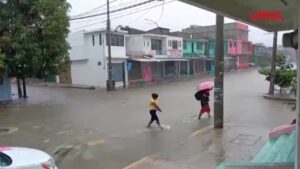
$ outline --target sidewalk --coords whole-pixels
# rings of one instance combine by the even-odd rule
[[[197,131],[191,135],[189,139],[192,141],[201,142],[201,147],[196,148],[202,150],[187,159],[183,159],[175,161],[171,161],[168,159],[160,158],[159,156],[153,157],[146,157],[143,159],[136,162],[129,166],[123,169],[183,169],[191,168],[206,169],[213,169],[217,167],[221,162],[226,161],[249,161],[265,143],[267,139],[268,129],[258,126],[247,126],[231,124],[225,124],[224,129],[214,129],[213,126],[210,126]],[[174,153],[182,153],[178,152],[174,151]]]
[[[294,97],[292,94],[288,94],[282,93],[283,94],[277,93],[273,94],[275,95],[265,94],[263,96],[264,98],[272,100],[285,101],[296,101],[295,95]]]
[[[52,82],[46,82],[39,80],[28,80],[27,83],[27,85],[44,87],[51,87],[70,88],[80,89],[99,90],[106,90],[105,88],[93,86],[84,85],[64,84]],[[214,73],[210,73],[208,74],[204,74],[200,76],[188,76],[177,79],[172,79],[154,82],[153,83],[145,84],[142,85],[138,82],[132,84],[134,85],[128,85],[127,88],[137,88],[147,86],[159,85],[161,84],[172,83],[176,82],[192,80],[205,78],[214,77]],[[237,69],[239,70],[225,72],[225,76],[228,75],[230,75],[241,72],[249,71],[256,68],[250,68],[246,69]],[[123,85],[117,85],[116,88],[123,88]]]

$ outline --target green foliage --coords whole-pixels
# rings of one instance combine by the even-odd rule
[[[58,71],[58,65],[68,58],[68,52],[69,46],[66,40],[67,34],[68,34],[69,20],[67,13],[70,7],[66,0],[9,0],[5,2],[0,1],[0,48],[6,56],[3,61],[7,68],[7,71],[10,76],[46,78],[49,74],[56,74]],[[0,68],[1,66],[1,58],[0,60]]]
[[[293,94],[296,98],[297,92],[297,81],[296,77],[295,77],[292,82],[290,90],[291,94]],[[296,101],[292,101],[288,102],[288,104],[293,112],[294,111],[296,110]]]
[[[286,56],[282,55],[277,55],[276,58],[276,66],[280,67],[285,66],[286,62]]]
[[[297,72],[294,68],[293,70],[293,65],[289,65],[285,63],[286,56],[280,55],[276,57],[276,66],[274,84],[280,87],[281,88],[289,88],[291,93],[295,96],[296,96],[297,82]],[[263,68],[259,70],[259,73],[266,76],[266,80],[270,81],[270,75],[271,69],[269,68]],[[296,102],[294,101],[290,101],[286,103],[290,108],[293,111],[297,110],[296,109]]]
[[[1,78],[4,74],[7,68],[5,62],[5,56],[3,53],[2,54],[0,50],[0,76]]]
[[[293,69],[293,65],[289,65],[285,64],[285,56],[281,55],[280,55],[276,57],[276,63],[277,67],[275,71],[275,73],[274,84],[280,87],[281,88],[287,88],[291,87],[292,83],[296,76],[296,70]],[[270,81],[271,68],[263,68],[259,70],[259,73],[266,76],[266,80]]]

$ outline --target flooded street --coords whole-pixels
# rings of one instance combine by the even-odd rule
[[[0,134],[0,145],[23,146],[41,149],[51,154],[56,158],[59,168],[72,169],[81,169],[85,168],[96,169],[120,169],[146,156],[158,155],[165,158],[178,161],[187,161],[203,150],[203,145],[199,147],[200,143],[190,137],[194,132],[213,124],[213,117],[210,121],[205,114],[200,121],[196,120],[201,104],[195,100],[194,93],[199,82],[214,79],[212,78],[202,78],[198,80],[175,82],[140,88],[114,91],[109,93],[99,90],[70,89],[49,87],[38,87],[28,86],[29,99],[25,102],[0,107],[0,121],[1,127],[12,127],[18,129],[8,134]],[[293,113],[282,102],[267,100],[261,96],[268,91],[268,83],[254,69],[239,71],[225,75],[224,105],[225,111],[225,123],[256,126],[268,129],[290,122],[294,117]],[[161,131],[155,124],[148,130],[146,126],[150,118],[148,111],[148,103],[152,92],[158,93],[161,106],[163,112],[158,114],[165,130]],[[213,111],[213,96],[210,103]],[[193,167],[199,167],[195,163]]]

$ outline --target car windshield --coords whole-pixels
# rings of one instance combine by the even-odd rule
[[[0,166],[4,167],[7,166],[11,165],[12,163],[12,159],[7,155],[1,152],[0,153]]]

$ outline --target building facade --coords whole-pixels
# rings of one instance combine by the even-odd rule
[[[270,65],[271,63],[272,55],[272,51],[267,47],[263,44],[261,43],[257,43],[253,45],[253,60],[252,62],[256,65],[254,66],[261,67],[265,67]]]
[[[233,60],[235,60],[236,64],[237,67],[242,68],[246,68],[250,66],[250,62],[251,58],[253,55],[253,50],[252,43],[248,38],[248,34],[249,30],[248,25],[243,24],[241,23],[236,22],[232,23],[228,23],[224,24],[224,53],[225,57],[232,61]],[[188,33],[195,38],[203,38],[210,39],[208,46],[208,56],[213,57],[215,56],[215,43],[216,31],[216,27],[215,25],[209,26],[201,26],[193,25],[188,28],[182,30],[182,32]]]
[[[12,99],[11,86],[10,78],[9,78],[5,75],[1,77],[0,78],[0,102],[4,102],[9,101]]]
[[[70,51],[71,69],[71,78],[72,84],[79,85],[85,85],[92,86],[105,87],[108,79],[108,49],[107,44],[106,30],[102,29],[103,30],[82,31],[71,33],[68,38],[68,43],[69,41],[71,47]],[[123,84],[127,84],[127,59],[125,45],[125,38],[126,34],[120,31],[116,31],[111,33],[111,47],[112,69],[113,78],[118,86]]]
[[[183,38],[179,37],[164,35],[148,33],[144,33],[142,34],[134,34],[126,36],[126,51],[129,58],[128,62],[129,64],[129,68],[128,73],[129,81],[133,82],[138,81],[142,81],[145,83],[150,83],[158,81],[176,79],[189,74],[188,64],[188,60],[183,58]]]

